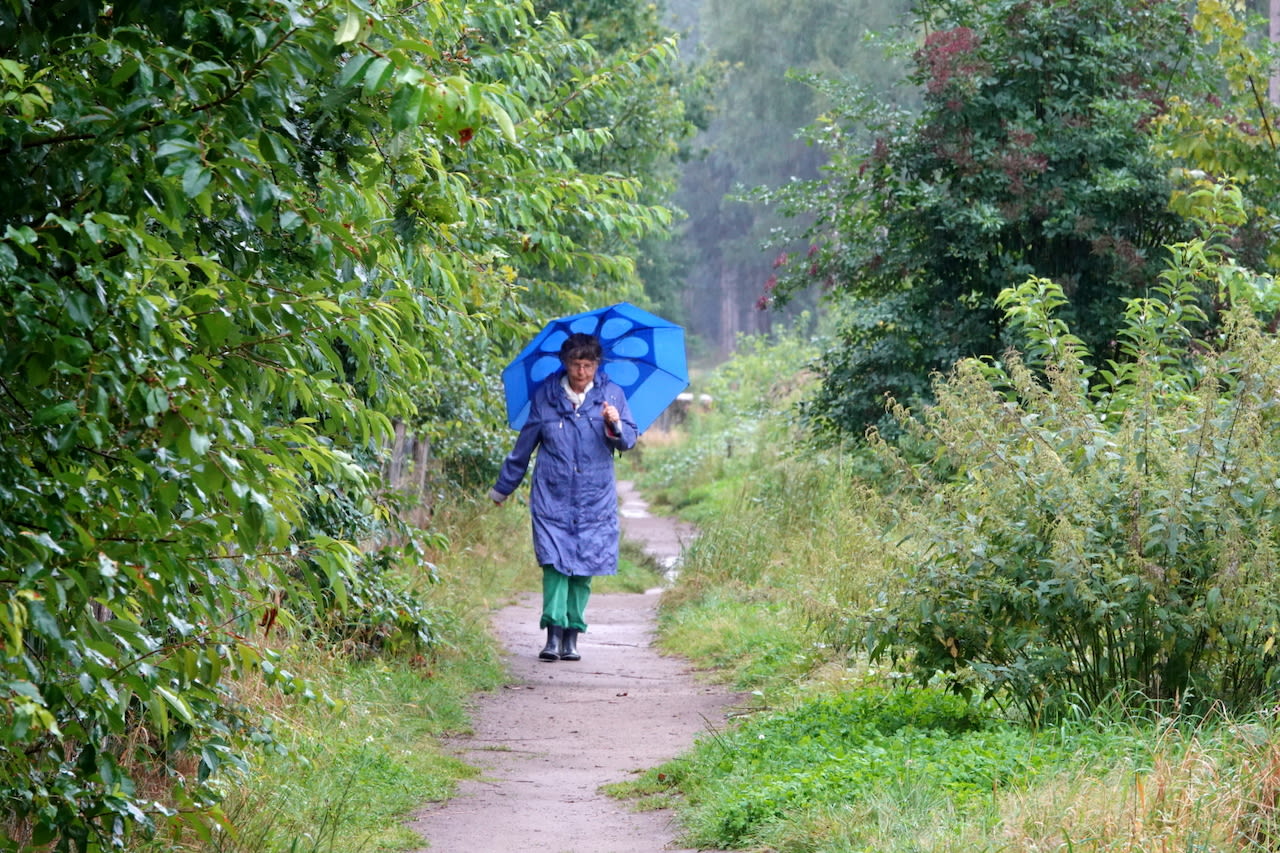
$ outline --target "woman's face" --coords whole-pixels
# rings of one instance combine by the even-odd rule
[[[576,393],[581,393],[594,378],[599,362],[588,359],[571,359],[564,362],[570,388]]]

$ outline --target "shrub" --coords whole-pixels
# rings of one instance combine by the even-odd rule
[[[921,680],[946,672],[958,687],[1021,703],[1034,717],[1079,703],[1092,708],[1111,697],[1196,704],[1212,700],[1245,707],[1280,683],[1276,643],[1280,628],[1276,573],[1280,462],[1275,436],[1280,378],[1280,346],[1243,306],[1227,312],[1223,335],[1206,345],[1192,335],[1203,316],[1197,306],[1204,284],[1251,278],[1202,241],[1172,247],[1175,257],[1155,296],[1128,301],[1121,341],[1127,360],[1094,372],[1080,342],[1053,313],[1065,300],[1058,285],[1036,278],[1000,297],[1007,316],[1028,338],[1027,356],[964,361],[936,385],[937,405],[918,416],[898,407],[895,414],[916,443],[936,448],[936,465],[911,464],[897,448],[880,443],[910,497],[908,559],[897,592],[874,618],[870,638],[875,652],[906,657]]]

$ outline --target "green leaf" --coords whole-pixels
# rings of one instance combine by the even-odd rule
[[[77,403],[73,401],[65,401],[43,408],[34,414],[32,421],[35,426],[43,426],[55,423],[64,423],[71,419],[78,411]]]
[[[362,16],[358,10],[353,9],[348,11],[342,22],[339,26],[334,37],[334,43],[340,45],[355,41],[359,35],[362,22]]]
[[[194,161],[188,165],[183,174],[182,184],[185,195],[189,198],[195,198],[201,195],[208,187],[212,179],[212,172],[198,161]]]
[[[352,85],[356,79],[361,77],[368,66],[376,58],[368,54],[359,54],[351,57],[344,64],[336,82],[339,87],[346,87]]]
[[[395,70],[393,63],[385,57],[378,57],[369,63],[364,75],[364,92],[365,96],[371,96],[381,91],[387,87]]]
[[[518,140],[515,127],[508,113],[503,109],[496,105],[491,105],[489,109],[498,123],[500,129],[509,142],[515,144]]]
[[[393,129],[401,131],[420,123],[424,107],[424,100],[430,97],[428,93],[430,88],[411,85],[401,85],[393,94],[388,110]]]
[[[198,456],[204,456],[209,450],[211,443],[210,438],[196,429],[191,429],[187,434],[187,443],[192,453]]]
[[[146,700],[149,716],[158,733],[162,740],[167,740],[171,729],[171,724],[168,706],[159,690],[155,690]]]
[[[183,722],[191,725],[196,722],[195,717],[188,703],[180,696],[161,686],[156,686],[155,691]]]

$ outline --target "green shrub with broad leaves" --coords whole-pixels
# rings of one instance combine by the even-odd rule
[[[428,439],[452,426],[423,420],[464,409],[453,396],[484,400],[492,357],[471,357],[474,341],[521,338],[531,324],[515,301],[522,270],[553,269],[591,281],[599,293],[635,278],[629,248],[671,221],[667,209],[639,201],[637,181],[576,168],[575,156],[611,145],[609,132],[581,125],[582,116],[673,58],[666,40],[600,66],[589,43],[570,37],[559,19],[537,20],[529,2],[337,3],[285,0],[0,3],[0,292],[0,839],[9,845],[80,851],[123,849],[168,821],[176,832],[212,837],[226,829],[220,771],[239,764],[246,743],[271,741],[264,713],[237,697],[237,678],[247,675],[303,695],[309,691],[270,645],[274,619],[306,619],[323,642],[377,647],[431,639],[432,619],[391,568],[417,569],[421,551],[372,472],[397,420],[414,421]],[[571,76],[540,73],[548,62]]]

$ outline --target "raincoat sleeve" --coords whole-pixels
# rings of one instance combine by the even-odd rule
[[[535,419],[532,414],[521,430],[511,451],[504,461],[496,482],[490,494],[496,500],[500,497],[504,500],[520,485],[526,473],[533,453],[540,442],[541,430],[541,418]]]
[[[612,384],[606,392],[606,400],[611,403],[618,409],[620,420],[616,429],[607,424],[605,428],[605,439],[610,448],[619,452],[628,450],[634,447],[638,438],[638,430],[625,396],[621,389]]]

